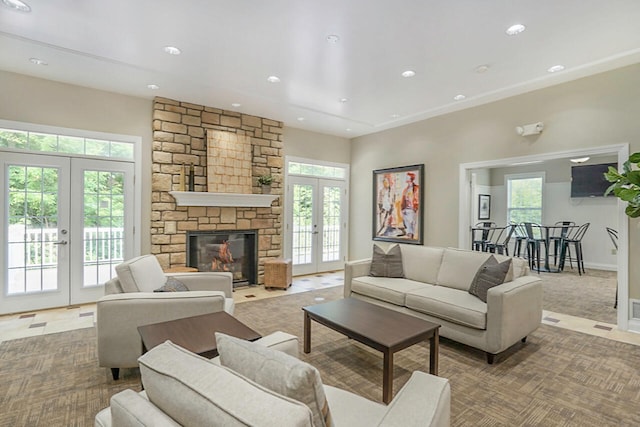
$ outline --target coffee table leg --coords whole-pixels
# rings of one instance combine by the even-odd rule
[[[383,370],[383,403],[388,404],[392,399],[393,373],[393,353],[388,350],[384,351]]]
[[[304,329],[303,348],[304,353],[310,353],[310,334],[311,330],[310,323],[310,318],[309,313],[305,311],[304,316]]]
[[[438,375],[438,365],[439,343],[439,333],[438,329],[435,329],[434,334],[430,339],[430,374],[434,375]]]

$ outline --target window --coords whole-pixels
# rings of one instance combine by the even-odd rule
[[[507,191],[507,221],[510,222],[520,223],[525,222],[542,223],[544,173],[538,173],[515,175],[505,175]]]

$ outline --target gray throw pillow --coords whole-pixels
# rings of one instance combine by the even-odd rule
[[[387,252],[374,243],[373,252],[369,276],[379,277],[404,278],[401,249],[398,244],[392,245]]]
[[[159,288],[154,290],[154,292],[174,292],[189,291],[185,284],[171,276],[168,276],[166,281],[164,285]]]
[[[469,289],[469,293],[477,297],[486,303],[488,290],[493,287],[503,283],[511,265],[512,260],[510,259],[499,264],[493,254],[480,268],[476,274],[474,279]]]

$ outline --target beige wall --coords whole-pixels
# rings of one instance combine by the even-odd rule
[[[350,163],[351,149],[349,139],[289,127],[285,127],[283,137],[285,143],[284,150],[285,156],[289,156],[300,157],[330,162],[345,163]]]
[[[150,245],[150,196],[152,129],[151,125],[152,115],[152,100],[133,97],[66,84],[0,71],[0,119],[101,132],[139,136],[142,140],[142,178],[141,224],[142,230],[140,234],[142,253],[149,253]]]
[[[361,236],[371,236],[371,170],[420,163],[425,163],[425,245],[458,246],[458,172],[460,163],[474,162],[629,142],[631,152],[640,151],[640,65],[635,65],[484,105],[352,140],[350,219],[350,259],[370,257],[372,240]],[[631,219],[629,228],[630,238],[630,260],[638,259],[640,252],[640,221]],[[516,135],[514,126],[544,121],[545,130],[540,136],[524,138]],[[631,298],[640,298],[640,263],[630,261],[629,282]]]

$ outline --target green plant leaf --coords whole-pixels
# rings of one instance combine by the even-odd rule
[[[626,174],[626,176],[629,181],[630,182],[636,186],[640,186],[640,170],[634,170]]]
[[[608,170],[604,175],[605,179],[610,182],[616,182],[623,177],[622,176],[614,167],[609,166]]]
[[[629,162],[637,164],[640,163],[640,152],[635,152],[637,153],[633,153],[629,158]]]
[[[626,215],[632,218],[636,218],[640,216],[640,206],[634,206],[630,205],[626,207],[625,210]]]
[[[640,190],[628,189],[622,188],[618,190],[620,191],[614,191],[614,194],[622,200],[625,201],[630,202],[634,200],[640,194]]]

